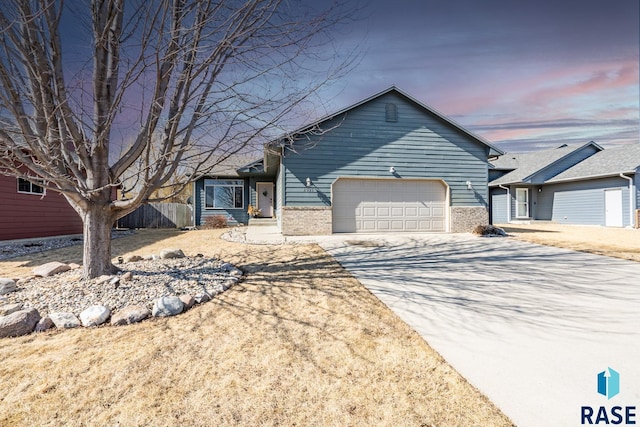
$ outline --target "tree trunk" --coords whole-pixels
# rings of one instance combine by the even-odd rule
[[[84,243],[83,262],[83,276],[86,278],[94,278],[103,275],[107,275],[114,274],[117,270],[111,260],[111,234],[114,221],[113,217],[109,211],[104,205],[96,203],[91,203],[87,208],[83,216]]]

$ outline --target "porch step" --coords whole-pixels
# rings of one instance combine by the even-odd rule
[[[250,218],[248,224],[250,226],[276,226],[277,224],[277,220],[272,218]]]

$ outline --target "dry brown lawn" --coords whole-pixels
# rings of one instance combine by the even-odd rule
[[[640,261],[640,229],[614,228],[610,227],[565,225],[543,222],[536,222],[531,224],[521,225],[512,224],[498,225],[508,233],[518,239],[531,242],[613,257],[636,261]]]
[[[57,331],[0,341],[0,426],[97,425],[141,425],[346,426],[500,426],[512,424],[493,404],[471,386],[416,334],[316,245],[284,246],[243,245],[219,240],[220,231],[143,231],[134,236],[115,240],[113,255],[152,253],[163,247],[181,247],[189,256],[198,253],[220,257],[237,265],[247,273],[245,280],[212,301],[174,318],[150,320],[133,326]],[[27,274],[33,266],[50,260],[79,261],[80,247],[57,250],[34,257],[0,262],[0,276]]]

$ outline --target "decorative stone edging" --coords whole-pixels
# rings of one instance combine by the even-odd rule
[[[157,255],[140,256],[134,255],[118,259],[119,263],[126,268],[115,275],[105,276],[90,280],[82,280],[77,271],[81,266],[56,262],[45,264],[34,269],[34,276],[17,279],[0,278],[0,338],[45,331],[54,327],[60,329],[101,326],[109,321],[114,326],[136,323],[148,318],[173,316],[185,312],[194,305],[205,303],[240,281],[243,276],[243,272],[231,264],[215,259],[208,259],[199,254],[194,257],[186,257],[180,249],[164,249]]]

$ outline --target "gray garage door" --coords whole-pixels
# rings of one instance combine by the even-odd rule
[[[349,179],[341,178],[333,184],[333,232],[406,232],[415,231],[445,232],[446,194],[446,186],[440,181],[393,179]]]

